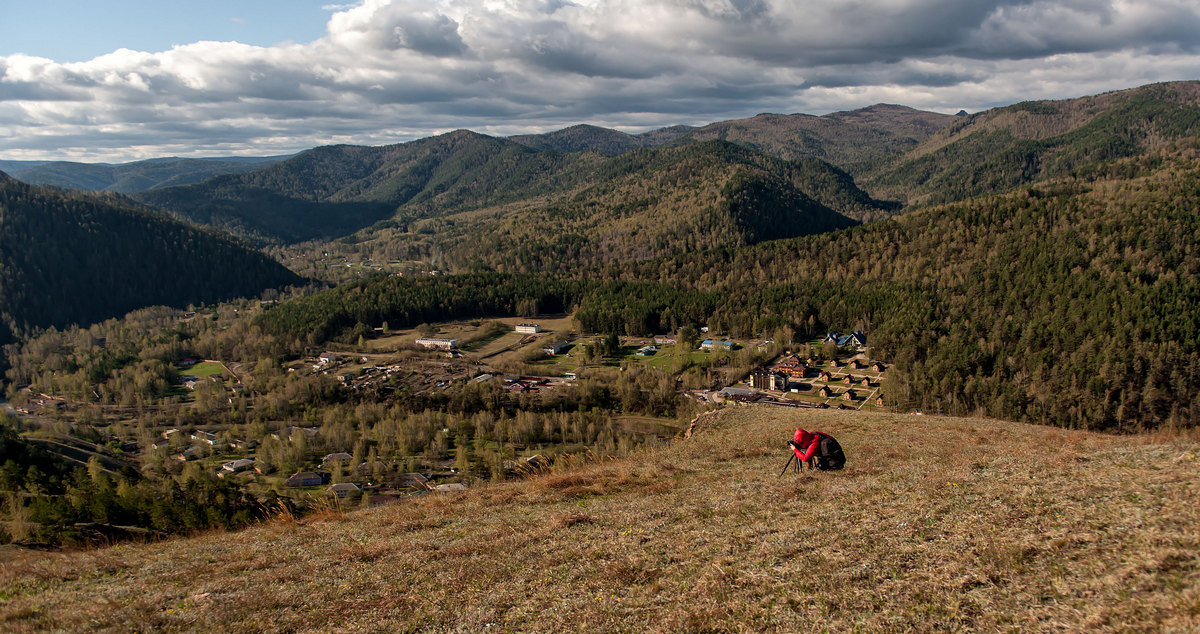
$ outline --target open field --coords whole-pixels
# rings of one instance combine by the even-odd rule
[[[201,378],[221,374],[227,374],[226,370],[220,363],[205,361],[196,364],[190,368],[180,370],[181,374],[189,375]]]
[[[284,518],[243,532],[71,553],[0,550],[0,621],[6,631],[119,629],[413,631],[533,630],[538,631],[854,630],[1196,630],[1200,625],[1200,446],[1195,441],[1111,436],[998,421],[735,406],[708,420],[689,441],[527,481],[485,485],[455,496],[431,496],[396,505],[294,521]],[[850,457],[845,472],[777,476],[787,458],[783,443],[799,425],[836,434]]]

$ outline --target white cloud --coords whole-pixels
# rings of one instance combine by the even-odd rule
[[[460,127],[507,134],[589,122],[626,128],[704,122],[768,111],[817,113],[887,101],[951,112],[1032,98],[1068,97],[1160,80],[1200,77],[1200,5],[1182,0],[862,0],[835,3],[812,0],[367,0],[358,5],[331,5],[326,36],[309,43],[260,47],[231,42],[198,42],[160,52],[121,50],[84,62],[67,64],[21,55],[0,57],[0,154],[6,158],[129,158],[172,153],[280,153],[328,142],[382,143],[400,141]]]

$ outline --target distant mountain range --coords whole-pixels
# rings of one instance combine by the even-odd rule
[[[141,192],[139,200],[198,222],[225,228],[265,243],[285,244],[314,239],[328,240],[358,232],[356,242],[403,259],[421,259],[436,251],[451,265],[529,269],[561,264],[652,257],[688,250],[738,245],[847,227],[859,221],[885,217],[893,209],[860,191],[846,173],[819,160],[787,161],[720,140],[634,150],[613,156],[597,151],[571,152],[539,151],[513,141],[460,131],[404,144],[375,148],[343,146],[318,148],[254,173],[224,176],[201,184]]]
[[[24,178],[74,187],[129,190],[142,203],[189,221],[229,231],[260,246],[308,245],[288,252],[301,259],[327,250],[377,261],[419,261],[450,270],[546,271],[571,266],[641,260],[715,248],[729,248],[832,230],[887,218],[918,206],[1008,191],[1055,179],[1081,180],[1109,176],[1131,177],[1155,152],[1200,134],[1200,81],[1159,84],[1070,100],[1025,102],[972,114],[946,115],[886,104],[821,116],[768,114],[698,127],[678,126],[634,135],[584,124],[545,134],[498,138],[463,130],[406,143],[377,147],[342,145],[316,148],[284,159],[166,159],[118,165],[4,163]],[[91,204],[115,205],[126,214],[135,206],[127,199],[94,199]],[[77,201],[72,195],[38,190],[38,196]],[[58,316],[26,323],[60,323]]]
[[[192,159],[170,157],[115,164],[56,161],[0,161],[0,170],[26,183],[90,191],[106,191],[129,193],[156,188],[197,183],[222,174],[234,174],[257,170],[286,158],[287,156],[270,157],[237,157]]]
[[[278,263],[232,239],[173,220],[116,195],[96,195],[28,185],[0,173],[0,344],[31,328],[95,322],[145,306],[162,304],[178,307],[260,294],[264,289],[298,283],[302,280]]]

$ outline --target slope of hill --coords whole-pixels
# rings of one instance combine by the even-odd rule
[[[1182,139],[1200,134],[1200,81],[1148,85],[1133,89],[1068,100],[1024,102],[959,118],[898,160],[876,166],[861,178],[861,184],[875,195],[918,202],[945,202],[1010,189],[1043,179],[1068,176],[1088,179],[1110,162],[1120,158],[1135,157]]]
[[[151,629],[225,629],[443,631],[752,630],[996,630],[1105,629],[1191,631],[1199,627],[1200,564],[1195,556],[1200,534],[1196,442],[1110,436],[995,421],[748,407],[724,410],[686,442],[521,481],[480,485],[460,494],[424,496],[381,507],[291,521],[286,517],[244,531],[78,552],[0,551],[0,618],[15,631],[122,629],[134,624]],[[778,475],[788,456],[783,445],[797,425],[836,434],[850,457],[845,471]]]
[[[510,136],[508,139],[534,149],[567,153],[588,151],[614,155],[638,149],[661,146],[671,142],[695,130],[694,127],[680,125],[657,129],[637,134],[631,134],[611,129],[585,124],[581,124],[548,133]]]
[[[643,139],[623,132],[591,125],[580,124],[549,133],[511,136],[507,139],[537,150],[563,152],[594,151],[610,155],[619,154],[647,146]]]
[[[50,161],[33,161],[11,160],[4,160],[0,159],[0,171],[7,173],[10,177],[14,176],[22,171],[30,169],[49,162]]]
[[[786,162],[725,142],[715,141],[676,147],[637,150],[597,162],[590,160],[597,155],[569,155],[588,159],[588,183],[508,203],[433,215],[435,209],[454,208],[441,200],[432,201],[427,211],[404,207],[400,214],[423,220],[380,224],[353,237],[355,257],[383,262],[391,260],[426,261],[436,253],[439,267],[450,270],[557,271],[590,265],[634,260],[719,247],[730,247],[845,228],[859,221],[886,216],[891,210],[856,188],[848,175],[821,161]]]
[[[463,130],[403,144],[379,147],[335,146],[312,149],[263,170],[242,175],[220,177],[198,185],[162,189],[138,194],[142,201],[204,224],[221,227],[267,242],[290,242],[343,236],[394,215],[404,204],[416,215],[499,203],[536,195],[578,180],[589,165],[599,160],[599,156],[575,155],[568,157],[533,150],[516,143]]]
[[[843,215],[862,220],[889,214],[889,208],[857,189],[847,174],[819,161],[789,163],[721,142],[643,150],[610,158],[595,152],[569,153],[537,151],[511,141],[461,131],[411,143],[377,148],[343,146],[316,149],[255,173],[218,178],[200,185],[143,192],[139,199],[200,222],[232,229],[263,240],[286,243],[343,236],[377,225],[355,237],[356,242],[375,242],[393,258],[421,259],[425,253],[466,248],[471,258],[448,256],[453,265],[492,264],[493,256],[512,255],[514,241],[533,251],[558,250],[557,243],[589,242],[582,261],[603,250],[617,256],[646,257],[689,249],[742,244],[850,226]],[[528,267],[531,262],[509,261],[504,266]]]
[[[862,109],[819,116],[800,114],[761,114],[751,118],[714,123],[700,128],[678,138],[672,143],[685,143],[715,139],[725,140],[749,147],[769,155],[789,160],[816,158],[830,163],[855,174],[899,156],[915,147],[935,132],[953,122],[954,116],[917,110],[903,106],[879,104]]]
[[[117,164],[94,164],[60,161],[32,163],[9,172],[11,176],[33,185],[50,185],[65,188],[95,191],[111,191],[121,193],[131,193],[155,188],[196,183],[224,174],[236,174],[261,169],[286,157],[276,157],[189,159],[172,157]]]
[[[1200,240],[1200,220],[1194,205],[1200,183],[1200,139],[1149,156],[1110,164],[1110,172],[1144,174],[1138,178],[1045,185],[1015,193],[926,208],[892,220],[816,238],[770,243],[736,251],[704,253],[628,266],[626,279],[656,280],[703,291],[724,287],[728,297],[710,321],[744,333],[758,332],[768,320],[781,320],[798,328],[812,318],[836,328],[856,327],[869,330],[872,349],[896,363],[889,399],[905,406],[961,414],[983,412],[993,416],[1065,425],[1122,428],[1131,424],[1190,426],[1200,420],[1200,288],[1200,260],[1194,247]]]
[[[6,177],[0,177],[0,325],[16,333],[30,328],[92,322],[122,314],[139,307],[158,304],[178,306],[257,294],[265,288],[298,283],[299,278],[272,260],[228,238],[188,226],[136,206],[116,196],[96,196],[28,185]]]

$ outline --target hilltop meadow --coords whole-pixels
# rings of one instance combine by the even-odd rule
[[[367,510],[329,510],[300,520],[285,515],[237,533],[215,532],[182,539],[73,552],[0,551],[0,622],[7,631],[90,630],[482,631],[489,629],[529,631],[926,630],[1193,630],[1200,626],[1200,487],[1195,476],[1200,445],[1189,435],[1117,436],[992,420],[757,407],[730,408],[702,417],[693,438],[607,460]],[[846,449],[850,461],[844,472],[779,473],[787,457],[783,444],[797,426],[834,433]]]

